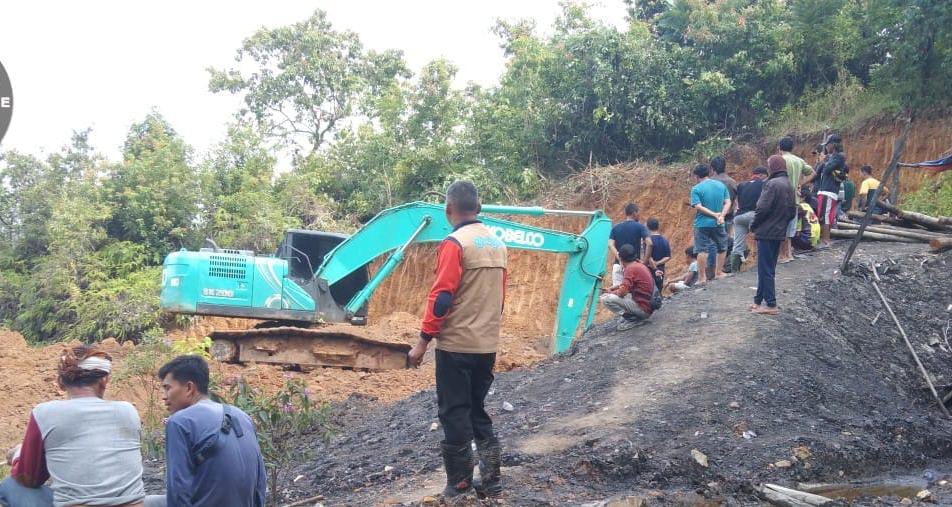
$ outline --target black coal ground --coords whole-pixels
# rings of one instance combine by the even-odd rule
[[[937,481],[952,454],[952,422],[942,416],[885,311],[872,325],[882,307],[866,278],[842,275],[836,271],[843,252],[839,247],[779,267],[780,317],[755,317],[746,310],[756,284],[755,272],[746,272],[669,299],[650,324],[619,334],[610,322],[593,327],[567,354],[552,357],[533,367],[498,375],[487,405],[506,446],[504,457],[508,491],[500,503],[511,505],[575,505],[622,495],[639,495],[665,502],[725,501],[734,504],[760,503],[754,488],[765,481],[794,487],[799,482],[838,482],[885,475],[908,475],[932,467]],[[339,433],[330,441],[301,439],[302,459],[278,493],[286,501],[323,494],[325,505],[411,504],[440,489],[439,431],[430,431],[436,416],[435,394],[430,389],[388,406],[354,398],[338,407]],[[856,259],[860,264],[875,260],[889,267],[881,285],[938,384],[951,383],[952,351],[946,350],[941,331],[952,316],[952,254],[930,255],[917,245],[862,245]],[[952,491],[935,487],[939,502],[952,502]],[[504,401],[514,406],[511,412],[501,409]]]

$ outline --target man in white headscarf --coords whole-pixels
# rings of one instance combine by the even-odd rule
[[[0,484],[0,505],[20,507],[38,507],[87,505],[141,507],[145,498],[142,480],[142,464],[140,446],[140,420],[134,407],[130,403],[103,399],[112,367],[111,356],[91,346],[79,346],[65,350],[59,360],[58,382],[68,398],[41,403],[32,410],[22,444],[8,453],[8,463],[12,466],[11,475]]]

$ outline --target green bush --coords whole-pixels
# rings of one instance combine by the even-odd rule
[[[303,455],[298,440],[302,435],[315,433],[322,438],[329,439],[333,433],[329,420],[329,406],[324,403],[318,403],[311,398],[311,393],[304,382],[290,374],[286,374],[283,386],[276,394],[268,395],[249,385],[242,379],[237,379],[225,399],[247,413],[254,421],[260,446],[268,475],[269,490],[273,492],[277,491],[278,486],[286,481],[292,465],[308,460],[308,455]]]
[[[945,171],[933,181],[928,181],[916,192],[902,197],[902,208],[931,215],[952,216],[952,171]]]

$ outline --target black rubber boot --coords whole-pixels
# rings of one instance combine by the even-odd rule
[[[479,467],[480,475],[479,479],[475,481],[474,486],[479,494],[484,496],[491,497],[497,496],[502,492],[501,475],[501,445],[497,438],[493,437],[485,440],[476,440],[476,444],[479,458]]]
[[[474,460],[470,442],[463,445],[454,445],[443,442],[441,448],[447,479],[447,484],[442,493],[443,498],[453,498],[473,492],[473,480]]]

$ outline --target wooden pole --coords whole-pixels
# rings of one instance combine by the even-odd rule
[[[878,232],[873,232],[867,231],[862,235],[862,239],[867,240],[896,242],[911,243],[921,243],[924,241],[905,237]],[[835,238],[852,239],[855,241],[861,231],[857,230],[839,229],[831,229],[831,237]]]
[[[929,388],[944,415],[948,418],[952,419],[952,415],[937,392],[928,373],[915,350],[902,326],[876,282],[881,280],[878,273],[875,264],[871,262],[871,267],[875,280],[872,281],[872,285],[879,296],[884,306],[891,317],[903,338]]]
[[[928,242],[934,239],[939,239],[952,238],[952,236],[927,232],[880,225],[869,225],[865,231],[870,232],[892,235],[914,239],[924,242]],[[838,222],[838,228],[846,230],[857,230],[861,225],[848,222]]]
[[[907,138],[911,128],[913,115],[909,116],[900,136],[895,142],[893,155],[882,181],[888,181],[889,177],[896,171],[899,161],[904,151]],[[870,221],[874,206],[869,206],[863,218],[860,223],[860,227],[849,247],[844,257],[841,267],[841,273],[848,273],[850,260],[861,240],[864,232]],[[872,202],[877,202],[884,185],[879,185],[874,191]]]

